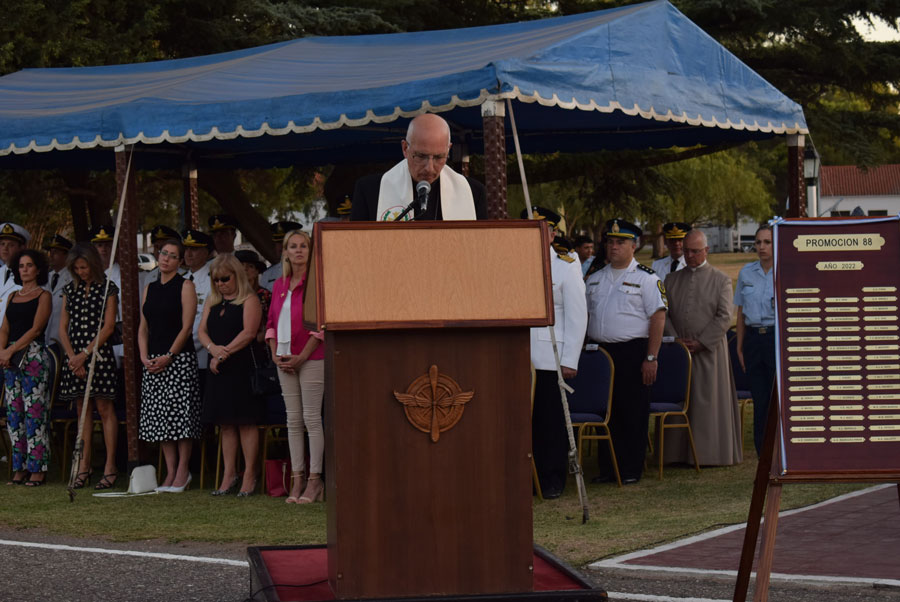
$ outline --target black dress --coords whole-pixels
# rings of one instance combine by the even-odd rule
[[[162,373],[152,374],[144,367],[142,381],[142,394],[139,428],[139,439],[146,441],[174,441],[200,437],[202,430],[200,422],[200,397],[197,358],[191,335],[182,348],[173,356],[172,361]],[[148,326],[148,358],[152,359],[167,354],[182,327],[182,311],[181,294],[185,280],[181,275],[176,275],[164,285],[159,279],[150,282],[142,311]]]
[[[73,280],[62,289],[69,318],[67,333],[73,350],[78,354],[95,338],[103,316],[104,293],[106,284],[105,277],[104,282],[92,283],[88,292],[85,282]],[[91,388],[91,397],[116,400],[117,367],[112,347],[108,339],[99,349],[99,357],[96,362]],[[68,367],[68,362],[61,361],[62,372],[60,389],[58,395],[62,401],[79,400],[83,398],[87,381],[76,376]],[[109,282],[108,296],[112,297],[108,302],[114,304],[119,291],[115,282]],[[89,368],[90,357],[84,368]]]
[[[265,406],[263,400],[253,397],[250,386],[251,372],[253,368],[253,361],[250,344],[230,356],[227,360],[219,364],[219,375],[207,370],[207,376],[202,415],[202,423],[235,425],[246,424],[260,424],[264,419]],[[207,332],[214,345],[228,345],[243,329],[243,305],[234,305],[226,299],[211,308],[207,320]]]

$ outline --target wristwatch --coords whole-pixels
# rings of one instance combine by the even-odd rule
[[[174,355],[171,351],[169,351],[165,353],[164,356],[170,359],[172,359]]]
[[[648,362],[654,362],[657,360],[657,356],[656,356],[652,354],[648,354],[645,359]]]

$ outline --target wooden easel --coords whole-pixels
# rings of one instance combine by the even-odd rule
[[[770,577],[774,557],[775,539],[783,484],[790,483],[837,482],[898,482],[898,497],[900,497],[900,471],[894,466],[885,468],[876,466],[860,469],[848,470],[825,467],[821,470],[786,471],[784,459],[779,452],[778,434],[782,417],[782,400],[779,393],[778,381],[785,376],[781,373],[776,375],[771,395],[762,454],[758,464],[733,599],[737,602],[745,602],[747,595],[761,519],[765,508],[764,529],[760,546],[754,602],[767,602]],[[781,328],[782,294],[785,285],[777,270],[778,256],[776,252],[775,293],[778,304],[776,328]],[[828,229],[828,221],[818,220]],[[776,248],[781,244],[776,235]],[[816,231],[809,227],[805,232]],[[780,347],[775,353],[783,353]]]
[[[778,476],[772,473],[776,450],[776,435],[780,413],[778,409],[777,386],[773,388],[769,409],[762,456],[758,464],[747,522],[736,584],[733,598],[734,602],[745,602],[748,590],[757,541],[760,529],[760,521],[765,506],[765,526],[760,544],[754,602],[767,602],[768,592],[774,554],[776,531],[783,483],[810,482],[894,482],[898,480],[897,475],[881,478],[876,477],[854,478],[836,476],[832,478],[802,478]],[[900,483],[897,483],[898,501],[900,501]]]

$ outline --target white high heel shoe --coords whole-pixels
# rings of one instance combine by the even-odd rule
[[[190,472],[187,479],[184,484],[185,485],[179,486],[173,486],[165,488],[165,492],[172,493],[181,493],[185,491],[188,487],[192,480],[192,475]]]

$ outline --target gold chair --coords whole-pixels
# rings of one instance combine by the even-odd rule
[[[592,441],[607,441],[617,484],[620,488],[622,484],[608,423],[611,415],[614,378],[614,364],[610,355],[603,348],[589,351],[585,350],[581,353],[576,377],[567,382],[575,391],[566,395],[573,427],[577,427],[577,439],[578,461],[582,465],[584,443]]]
[[[664,435],[667,429],[686,429],[697,473],[700,468],[692,431],[687,413],[690,401],[692,358],[686,346],[682,342],[662,343],[659,351],[657,379],[651,388],[650,416],[656,426],[659,468],[659,480],[663,478]]]
[[[743,442],[745,408],[749,405],[753,403],[748,376],[741,367],[737,354],[737,347],[736,332],[730,329],[727,334],[727,341],[729,354],[732,367],[732,371],[735,383],[735,388],[739,406],[740,418],[741,437]]]

